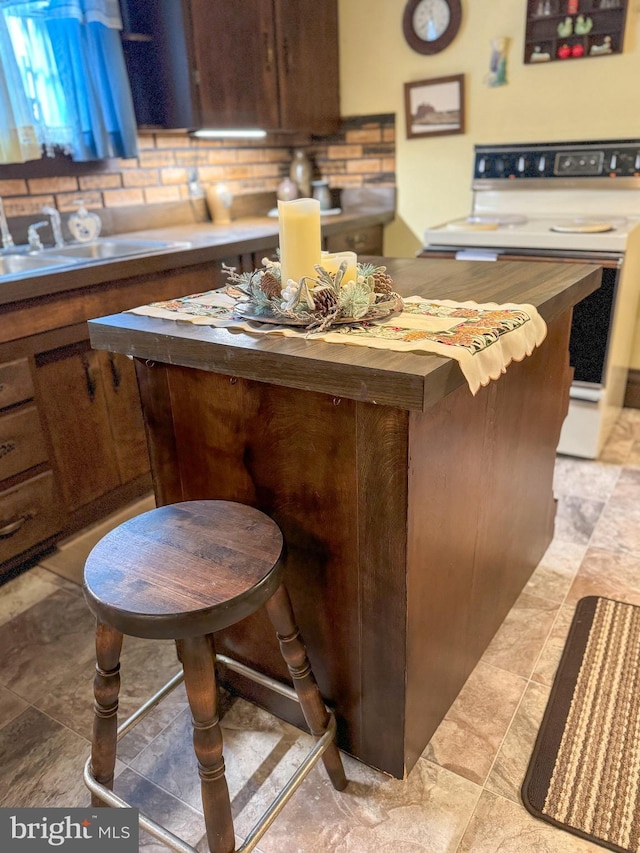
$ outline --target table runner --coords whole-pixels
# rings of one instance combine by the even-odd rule
[[[437,355],[452,358],[458,362],[472,394],[505,372],[511,361],[521,361],[543,342],[546,336],[546,325],[535,307],[529,304],[457,302],[449,300],[428,299],[418,296],[403,297],[404,310],[385,319],[331,327],[323,332],[313,332],[304,328],[248,321],[235,312],[239,301],[220,289],[132,308],[131,313],[176,321],[219,327],[256,334],[272,334],[399,351]]]

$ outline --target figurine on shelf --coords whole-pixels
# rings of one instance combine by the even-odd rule
[[[577,13],[579,4],[579,0],[567,0],[567,14],[572,15]]]
[[[612,52],[612,39],[609,35],[605,36],[602,44],[593,44],[590,49],[589,55],[593,56],[611,54]]]
[[[560,59],[568,59],[571,55],[571,47],[565,43],[558,48],[557,53],[557,57]]]
[[[501,37],[491,40],[491,46],[490,69],[485,81],[489,87],[497,87],[507,84],[507,51],[509,39],[505,37]]]
[[[547,52],[543,52],[540,46],[536,44],[530,57],[530,62],[543,62],[550,61],[551,55]]]
[[[578,43],[573,45],[571,49],[571,53],[572,57],[577,58],[584,56],[584,48],[582,44]]]
[[[570,17],[566,17],[564,21],[560,22],[557,27],[557,31],[558,35],[562,38],[566,38],[572,34],[573,28],[573,22]]]
[[[586,18],[581,14],[577,16],[575,24],[575,34],[580,35],[585,35],[589,33],[593,27],[593,20],[589,17]]]

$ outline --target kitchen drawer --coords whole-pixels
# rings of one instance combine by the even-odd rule
[[[13,411],[0,416],[0,481],[19,473],[47,460],[47,450],[36,407],[31,405],[19,410]]]
[[[383,229],[382,225],[373,225],[352,231],[331,235],[327,237],[326,244],[326,249],[331,252],[354,251],[358,254],[382,255],[383,242]]]
[[[28,480],[13,488],[0,492],[0,564],[60,531],[59,503],[55,498],[54,480],[51,472],[47,472]]]
[[[35,395],[27,358],[14,361],[0,364],[0,409],[31,399]]]

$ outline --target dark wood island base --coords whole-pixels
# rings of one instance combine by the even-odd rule
[[[238,333],[127,314],[90,321],[92,346],[135,356],[158,504],[211,497],[244,502],[265,511],[280,525],[288,545],[286,580],[323,696],[338,718],[338,746],[367,763],[402,779],[412,768],[542,556],[553,535],[555,508],[552,487],[555,452],[567,407],[570,378],[568,344],[572,306],[599,285],[599,269],[557,264],[513,264],[377,259],[386,264],[399,292],[443,299],[533,303],[548,324],[548,335],[541,347],[473,398],[455,362],[438,357]],[[258,613],[217,637],[218,650],[287,681],[287,674],[266,618]],[[228,682],[244,695],[300,725],[296,707],[283,705],[227,672]]]

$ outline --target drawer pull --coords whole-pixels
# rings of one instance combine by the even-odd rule
[[[12,441],[8,441],[0,444],[0,459],[8,455],[16,449],[16,443]]]
[[[115,391],[118,389],[121,383],[121,378],[119,370],[112,353],[109,353],[108,356],[109,363],[112,380],[112,384]]]
[[[23,527],[23,526],[32,516],[26,514],[15,521],[9,523],[0,529],[0,537],[5,538],[11,536]]]
[[[87,356],[83,353],[81,356],[81,363],[84,371],[87,391],[87,395],[92,403],[94,402],[96,391],[96,385],[91,374],[90,365]]]

